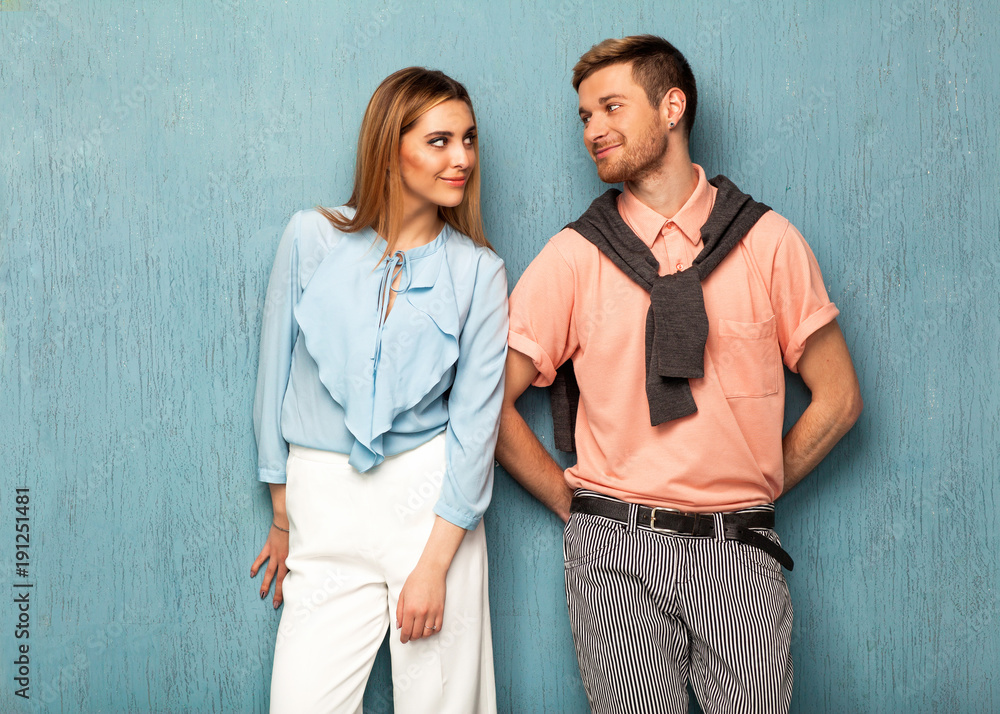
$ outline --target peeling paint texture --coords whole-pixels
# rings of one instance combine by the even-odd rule
[[[778,504],[778,530],[798,567],[787,576],[794,603],[795,712],[983,712],[1000,710],[1000,542],[997,444],[1000,440],[1000,283],[998,0],[817,2],[792,0],[647,0],[260,2],[245,0],[0,0],[0,422],[2,585],[30,581],[30,701],[15,696],[17,610],[9,595],[0,606],[0,712],[266,712],[277,616],[248,575],[271,521],[268,490],[256,481],[251,413],[266,282],[282,227],[298,209],[342,203],[350,193],[357,130],[368,99],[382,77],[407,64],[440,68],[467,84],[479,119],[486,232],[507,263],[511,286],[545,242],[604,189],[584,151],[570,74],[578,55],[603,38],[651,31],[673,40],[691,61],[701,91],[691,155],[711,175],[721,173],[790,219],[811,242],[859,372],[866,408],[858,424],[815,472]],[[498,468],[493,507],[486,513],[499,711],[570,713],[587,711],[565,611],[560,523]],[[15,576],[15,490],[30,488],[30,568],[27,578]],[[366,693],[366,712],[391,712],[392,682],[384,646]],[[553,445],[547,396],[531,389],[520,404],[547,446]],[[790,374],[786,428],[805,408],[809,396],[797,376]]]

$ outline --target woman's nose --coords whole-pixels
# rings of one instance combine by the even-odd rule
[[[456,168],[466,168],[471,164],[473,153],[472,149],[463,145],[454,148],[451,158],[451,165]]]

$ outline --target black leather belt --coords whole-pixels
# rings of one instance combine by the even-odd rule
[[[774,525],[774,513],[770,511],[722,513],[725,540],[734,540],[758,548],[772,557],[790,572],[794,565],[792,558],[778,545],[765,536],[750,529],[753,528],[772,529]],[[716,534],[714,514],[682,512],[672,509],[639,505],[636,521],[637,526],[657,532],[672,534],[715,538]],[[571,501],[571,511],[600,516],[627,524],[629,520],[629,502],[576,494]]]

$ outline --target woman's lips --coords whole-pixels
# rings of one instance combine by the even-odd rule
[[[443,177],[440,179],[450,186],[455,187],[463,187],[466,182],[466,177],[452,178],[447,178]]]

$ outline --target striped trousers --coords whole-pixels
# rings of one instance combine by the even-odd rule
[[[763,551],[740,542],[660,533],[636,526],[636,507],[632,507],[628,524],[585,513],[572,513],[564,532],[565,585],[573,639],[584,685],[592,711],[599,714],[687,714],[687,686],[689,682],[705,714],[737,713],[768,714],[788,711],[792,688],[793,668],[790,653],[792,610],[789,592],[779,564]],[[774,530],[757,531],[781,544]],[[745,510],[773,510],[773,503]],[[581,488],[577,493],[610,498]]]

